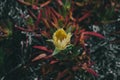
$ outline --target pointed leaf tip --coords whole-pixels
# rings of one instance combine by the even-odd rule
[[[47,52],[52,53],[54,51],[50,50],[44,46],[33,46],[33,48],[39,49]]]
[[[102,35],[98,33],[94,32],[86,32],[88,31],[82,33],[85,35],[90,35],[98,37],[103,39],[106,38]]]
[[[94,69],[89,68],[85,70],[88,70],[86,71],[97,77],[98,75],[98,73],[93,70]]]
[[[32,58],[32,62],[39,60],[47,56],[45,53],[41,53],[43,54],[40,54],[33,59]]]

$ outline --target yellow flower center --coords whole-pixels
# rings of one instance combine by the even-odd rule
[[[61,41],[67,37],[67,36],[66,32],[62,29],[60,29],[54,33],[56,35],[54,35],[57,39]]]
[[[60,50],[62,50],[66,49],[68,43],[69,44],[70,43],[71,33],[68,33],[68,34],[62,29],[58,29],[53,35],[53,42],[56,48]]]

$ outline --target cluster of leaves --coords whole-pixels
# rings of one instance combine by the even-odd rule
[[[15,30],[18,30],[26,34],[25,48],[31,47],[33,51],[31,55],[33,55],[32,57],[30,56],[29,55],[30,63],[34,63],[36,62],[41,64],[40,71],[40,73],[44,80],[46,80],[49,78],[46,76],[50,76],[49,79],[52,78],[56,80],[62,80],[60,79],[67,80],[74,79],[76,75],[75,73],[78,72],[82,74],[88,72],[86,73],[90,73],[95,76],[99,76],[98,75],[91,67],[94,63],[92,61],[91,62],[89,49],[87,45],[86,40],[92,36],[95,36],[101,39],[105,38],[101,34],[94,32],[88,31],[87,28],[88,25],[99,24],[104,24],[114,22],[116,21],[118,12],[119,12],[119,5],[116,3],[119,3],[119,0],[114,1],[114,0],[86,0],[35,0],[17,0],[19,4],[26,7],[28,11],[28,13],[26,16],[24,13],[20,15],[26,22],[26,24],[25,25],[21,25],[15,24]],[[62,28],[67,32],[71,32],[72,34],[71,43],[72,45],[63,50],[58,54],[54,56],[52,54],[55,48],[55,46],[51,43],[46,40],[52,39],[52,36],[55,31],[60,28]],[[6,36],[4,37],[11,35],[11,29],[8,30],[3,28],[0,28],[0,36]],[[26,65],[23,67],[28,67],[29,65],[24,64]],[[34,36],[34,38],[30,37]],[[22,40],[21,43],[22,45]]]

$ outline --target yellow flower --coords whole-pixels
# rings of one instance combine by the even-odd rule
[[[70,34],[72,33],[68,33],[68,35],[64,30],[63,28],[59,29],[53,34],[53,42],[57,50],[62,50],[66,49],[67,45],[70,43],[70,39],[72,35]]]

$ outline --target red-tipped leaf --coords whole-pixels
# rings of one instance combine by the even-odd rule
[[[50,64],[54,64],[60,61],[56,60],[53,60],[50,62]]]
[[[44,46],[33,46],[33,48],[39,49],[43,51],[45,51],[51,53],[54,51],[50,50]]]
[[[42,10],[39,10],[39,12],[37,18],[36,25],[38,25],[40,21],[42,14]]]
[[[37,56],[33,59],[32,58],[32,62],[42,59],[47,56],[45,53],[43,53]]]
[[[32,5],[32,9],[37,10],[39,9],[39,7],[35,5]]]
[[[94,32],[89,32],[87,31],[82,33],[85,35],[90,35],[98,37],[104,39],[105,37],[98,33]]]
[[[45,2],[40,5],[40,7],[44,7],[48,5],[51,1],[52,0],[49,0]]]
[[[86,71],[97,77],[98,75],[98,73],[93,70],[94,69],[89,68],[85,70],[88,70]]]
[[[80,22],[85,19],[89,17],[90,16],[90,12],[87,13],[77,20]]]

